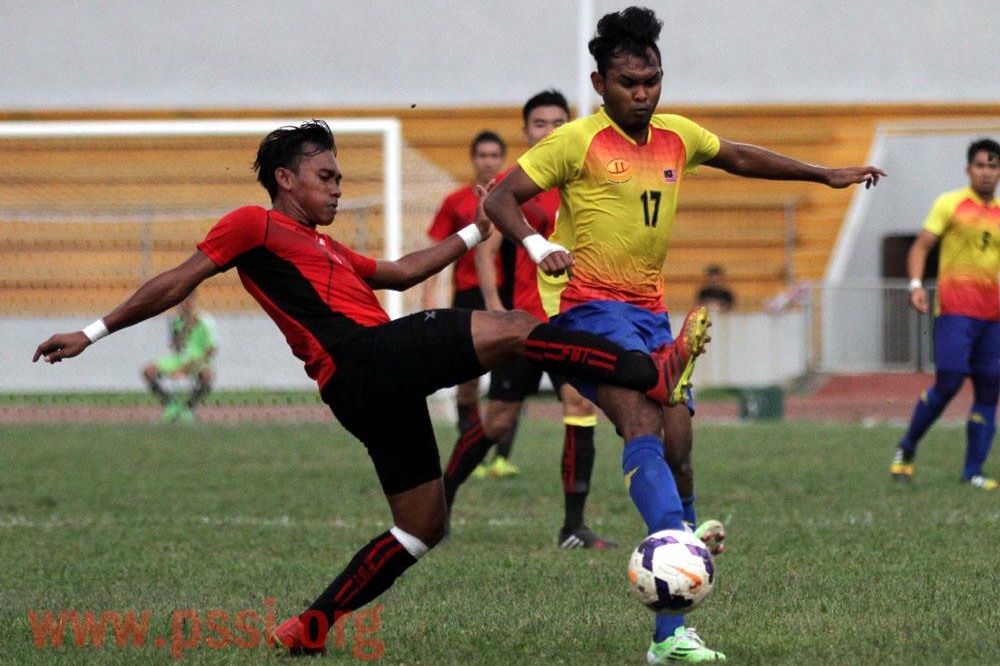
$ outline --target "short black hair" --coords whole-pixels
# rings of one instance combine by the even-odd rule
[[[501,149],[501,156],[506,156],[507,146],[503,139],[496,132],[489,130],[483,130],[476,135],[470,145],[470,156],[474,156],[478,146],[482,143],[495,143],[499,145]]]
[[[322,120],[313,119],[298,126],[283,126],[269,133],[261,142],[252,168],[257,172],[257,179],[266,190],[273,202],[279,193],[279,189],[275,175],[276,168],[285,167],[297,173],[301,158],[329,150],[336,154],[336,147],[333,135],[327,123]],[[313,147],[307,149],[307,144]]]
[[[988,153],[989,157],[1000,158],[1000,144],[991,139],[985,138],[981,138],[970,145],[967,152],[967,164],[972,164],[977,154],[984,151]]]
[[[655,13],[648,8],[632,6],[620,12],[615,12],[604,15],[597,24],[597,35],[588,43],[588,49],[595,59],[599,73],[603,76],[616,57],[623,55],[633,55],[644,59],[648,58],[648,50],[652,49],[662,66],[662,59],[656,43],[659,37],[663,22],[657,19]]]
[[[549,89],[541,92],[530,98],[524,105],[522,111],[522,118],[525,125],[527,125],[529,114],[536,108],[546,106],[555,106],[561,108],[566,114],[568,118],[570,114],[568,103],[566,99],[562,93],[554,89]]]

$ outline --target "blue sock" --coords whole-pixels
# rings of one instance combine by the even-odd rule
[[[695,506],[695,496],[691,496],[685,498],[681,498],[684,522],[694,530],[697,526],[697,520]]]
[[[655,618],[654,637],[654,641],[658,643],[672,636],[677,628],[684,626],[684,615],[657,615]],[[695,508],[695,496],[681,498],[681,501],[684,521],[693,531],[697,526],[697,520]]]
[[[654,637],[654,641],[658,643],[672,636],[678,627],[683,627],[685,623],[683,615],[657,615],[655,618]],[[681,500],[684,522],[694,530],[697,526],[697,520],[695,506],[695,496],[681,498]]]
[[[664,529],[683,529],[684,511],[673,476],[663,456],[663,443],[658,437],[650,435],[638,437],[626,443],[623,450],[623,470],[630,496],[646,524],[649,534]],[[656,615],[653,641],[660,642],[673,635],[675,630],[684,625],[684,615]]]
[[[663,456],[663,443],[658,437],[651,435],[638,437],[626,443],[623,450],[623,471],[630,496],[646,525],[649,534],[664,529],[683,529],[683,510],[673,476]]]
[[[918,442],[940,415],[948,401],[941,398],[933,386],[923,392],[914,409],[907,432],[899,444],[903,451],[906,460],[911,460],[915,454]]]
[[[677,628],[685,626],[684,615],[676,614],[677,615],[656,614],[655,619],[654,634],[653,641],[657,643],[661,642],[674,635]]]
[[[995,405],[973,404],[967,423],[967,444],[962,479],[967,480],[982,473],[982,467],[988,457],[996,430],[995,419],[996,409]]]

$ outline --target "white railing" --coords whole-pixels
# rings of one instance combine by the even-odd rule
[[[829,287],[815,286],[798,289],[785,310],[774,312],[714,314],[708,353],[700,359],[694,376],[697,387],[756,387],[785,384],[809,372],[870,372],[932,369],[931,316],[918,314],[909,307],[905,281],[895,283]],[[142,390],[139,367],[166,351],[166,322],[161,317],[117,333],[114,337],[95,346],[79,359],[49,367],[30,363],[34,348],[53,331],[73,330],[86,322],[80,317],[0,318],[0,393],[103,390]],[[308,388],[312,386],[297,359],[293,358],[276,328],[266,316],[254,314],[232,315],[214,315],[221,339],[217,362],[218,387],[230,389],[269,389]]]

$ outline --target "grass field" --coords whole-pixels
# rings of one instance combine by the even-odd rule
[[[244,426],[53,425],[0,427],[0,562],[0,664],[169,664],[176,656],[191,664],[285,663],[259,646],[262,626],[302,610],[362,544],[389,526],[388,513],[363,448],[335,425],[255,425]],[[717,560],[719,579],[714,595],[688,621],[734,664],[1000,664],[1000,530],[1000,497],[957,484],[965,431],[954,427],[936,427],[925,441],[914,486],[903,488],[888,481],[887,463],[898,429],[858,426],[754,423],[731,425],[698,424],[696,442],[700,516],[722,518],[729,526],[728,551]],[[513,456],[526,472],[511,481],[470,481],[458,497],[452,541],[433,551],[380,599],[384,606],[349,619],[325,660],[357,664],[378,655],[383,664],[643,664],[653,618],[625,592],[626,547],[617,551],[559,551],[554,545],[563,509],[558,477],[561,424],[545,421],[524,422]],[[596,531],[631,547],[643,537],[643,527],[622,486],[619,444],[606,424],[601,425],[589,521]],[[118,645],[112,622],[130,612],[149,623],[142,647]],[[454,427],[441,423],[438,436],[449,453]],[[62,619],[62,647],[51,647]],[[88,634],[88,610],[96,624]]]

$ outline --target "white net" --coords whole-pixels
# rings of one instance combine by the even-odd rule
[[[45,133],[45,123],[20,124],[0,123],[0,324],[6,346],[0,353],[0,394],[22,391],[142,390],[137,367],[166,351],[163,316],[114,336],[113,345],[99,345],[76,361],[39,372],[39,366],[20,368],[43,337],[58,330],[73,330],[112,309],[147,279],[187,258],[217,219],[237,206],[270,204],[251,167],[260,139],[270,130],[290,122],[256,120],[173,123],[169,132],[156,132],[157,122],[118,122],[113,133],[99,131],[101,124],[70,123],[82,131],[66,132],[66,124],[53,124],[53,132]],[[344,175],[344,194],[337,219],[327,232],[358,251],[376,257],[394,256],[427,245],[426,230],[441,199],[458,185],[453,178],[411,148],[366,123],[331,120]],[[311,388],[311,384],[274,327],[243,290],[234,270],[208,280],[199,290],[199,307],[212,314],[218,323],[222,340],[217,359],[218,388],[226,389]],[[395,297],[380,292],[384,304],[394,315],[420,310],[420,287]],[[399,173],[398,190],[386,177]],[[175,130],[189,125],[191,132]]]
[[[0,268],[0,315],[92,314],[112,307],[144,280],[186,258],[217,218],[237,207],[250,204],[269,205],[267,196],[250,168],[263,133],[288,122],[256,120],[177,123],[115,122],[114,133],[101,134],[101,124],[74,123],[77,132],[67,131],[66,124],[52,123],[53,134],[45,134],[45,123],[31,123],[36,132],[17,132],[18,123],[0,124],[0,249],[5,259]],[[457,185],[452,178],[406,145],[397,145],[401,192],[386,182],[386,133],[333,120],[339,157],[345,176],[341,213],[328,232],[357,250],[379,258],[414,249],[426,243],[425,231],[439,201]],[[204,308],[219,312],[243,312],[254,308],[234,275],[222,275],[205,284],[201,298]],[[406,294],[401,304],[404,312],[418,309],[419,294]],[[398,224],[387,217],[395,196],[400,199]],[[398,233],[396,248],[387,234]]]

